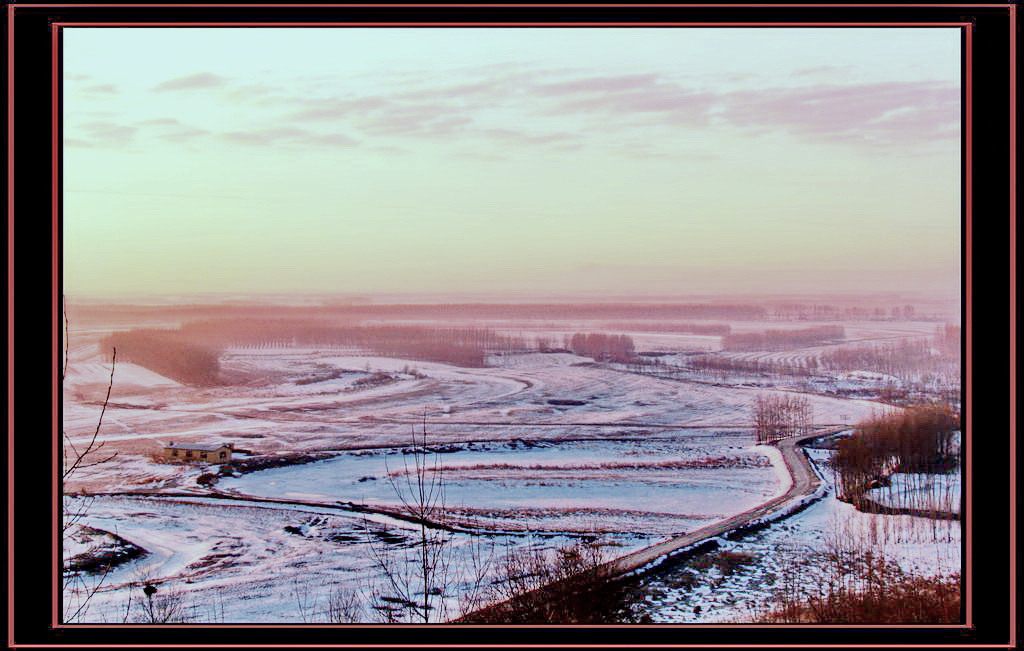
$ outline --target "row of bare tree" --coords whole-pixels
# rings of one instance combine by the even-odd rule
[[[868,490],[888,483],[888,477],[895,472],[908,473],[945,473],[957,467],[959,456],[953,440],[960,427],[959,416],[951,407],[943,405],[927,405],[908,408],[901,412],[878,416],[858,425],[853,436],[840,442],[831,462],[836,474],[837,496],[847,501],[856,501]]]
[[[219,383],[220,359],[221,350],[215,347],[198,344],[191,341],[178,330],[137,329],[113,334],[104,340],[101,345],[105,348],[115,348],[121,352],[122,360],[143,366],[159,374],[185,384],[201,386],[211,386]]]
[[[866,370],[891,375],[905,381],[914,381],[925,374],[958,376],[960,368],[959,355],[959,328],[955,328],[955,334],[944,335],[935,339],[906,339],[893,343],[844,346],[823,353],[820,357],[820,364],[823,369],[834,371]],[[944,347],[948,352],[943,352],[936,344]]]
[[[916,318],[916,308],[912,305],[892,306],[888,308],[884,306],[845,306],[825,304],[813,304],[787,303],[774,305],[772,309],[773,317],[781,319],[816,320],[910,320]]]
[[[809,435],[813,427],[813,411],[808,399],[802,396],[773,393],[774,394],[759,394],[754,400],[754,428],[758,443],[767,443],[798,435]]]
[[[156,329],[138,329],[112,334],[103,344],[122,350],[122,357],[173,379],[192,385],[213,385],[219,382],[219,356],[225,347],[268,348],[298,346],[339,346],[354,347],[377,355],[447,363],[465,367],[484,367],[488,354],[521,352],[530,349],[522,338],[505,336],[487,328],[441,328],[412,325],[337,326],[325,323],[283,320],[245,321],[222,320],[189,323],[176,330]]]
[[[597,361],[609,361],[626,363],[632,361],[635,356],[635,351],[633,339],[625,335],[614,335],[594,333],[575,333],[568,341],[568,347],[574,354],[591,357]]]
[[[726,373],[730,372],[749,373],[766,373],[806,377],[814,373],[818,368],[817,358],[810,356],[801,358],[799,364],[768,359],[739,359],[714,355],[702,355],[686,358],[686,368],[701,373]]]
[[[773,329],[752,333],[734,333],[723,337],[722,344],[724,349],[738,351],[775,351],[817,345],[843,339],[846,334],[842,326],[819,326],[810,328],[792,329]]]
[[[543,320],[554,322],[623,319],[632,321],[640,319],[741,320],[766,320],[770,314],[763,306],[755,304],[636,302],[573,303],[569,302],[534,303],[495,303],[373,304],[361,303],[343,304],[326,302],[321,304],[299,305],[233,304],[161,305],[137,306],[113,305],[75,305],[73,317],[81,324],[121,322],[142,323],[163,323],[207,319],[253,321],[282,318],[297,320],[329,319],[336,323],[354,324],[367,321],[438,321],[494,319],[505,321],[518,319]]]
[[[714,336],[722,336],[730,334],[731,328],[730,324],[681,322],[668,320],[662,321],[626,321],[605,323],[601,326],[614,330],[640,332],[658,332],[682,334],[690,334]]]

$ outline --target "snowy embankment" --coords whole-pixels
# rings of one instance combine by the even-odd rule
[[[778,513],[789,511],[789,516],[777,518],[771,524],[733,540],[720,536],[688,550],[686,556],[644,576],[641,584],[642,598],[635,603],[635,613],[647,617],[654,623],[752,622],[780,588],[817,590],[813,569],[827,566],[828,554],[837,549],[872,549],[897,565],[908,575],[923,576],[947,575],[961,570],[960,521],[931,519],[913,516],[865,513],[835,498],[831,471],[825,464],[831,454],[829,450],[805,448],[817,475],[824,480],[821,487],[825,494],[802,509],[798,502],[781,508]],[[740,561],[739,566],[722,568],[719,559]]]
[[[620,579],[642,576],[664,567],[674,565],[696,554],[717,549],[727,543],[722,539],[736,539],[750,532],[762,529],[772,522],[780,520],[802,510],[827,494],[827,487],[823,478],[801,448],[797,448],[796,453],[801,456],[800,460],[813,470],[817,480],[810,485],[810,492],[800,490],[794,480],[804,472],[799,468],[791,468],[778,448],[772,446],[758,445],[751,448],[768,456],[780,485],[785,487],[778,494],[784,496],[791,492],[796,493],[788,499],[781,499],[777,496],[758,509],[751,509],[748,515],[731,518],[732,522],[727,525],[707,527],[690,535],[692,542],[677,547],[678,542],[668,545],[668,550],[655,556],[647,555],[648,559],[633,569],[618,575]],[[616,564],[636,565],[627,558],[622,558]],[[657,545],[650,550],[657,550]]]

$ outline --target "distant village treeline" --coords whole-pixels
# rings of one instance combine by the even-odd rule
[[[819,362],[823,369],[833,371],[850,371],[868,369],[906,380],[910,380],[923,374],[947,374],[959,367],[959,342],[954,346],[949,346],[947,335],[941,334],[931,340],[923,339],[912,339],[886,344],[867,344],[842,347],[822,353]]]
[[[929,313],[936,308],[917,309],[912,305],[889,305],[854,303],[823,304],[780,302],[739,303],[612,302],[485,303],[373,304],[366,301],[331,300],[325,297],[320,302],[307,305],[272,305],[237,299],[217,303],[136,305],[69,302],[68,309],[72,323],[85,324],[97,321],[106,323],[183,322],[205,319],[238,318],[264,319],[269,318],[318,319],[328,318],[349,323],[371,320],[529,319],[562,322],[569,320],[607,320],[624,319],[630,322],[644,322],[646,326],[667,320],[716,320],[727,321],[802,320],[819,321],[884,320],[923,320],[948,321],[952,315]],[[715,324],[716,332],[694,333],[722,335],[723,324]]]
[[[502,335],[485,328],[435,328],[413,325],[342,326],[296,320],[230,320],[201,321],[185,324],[178,330],[139,329],[112,334],[105,343],[117,348],[123,359],[137,363],[181,382],[200,385],[217,384],[217,359],[225,347],[266,348],[301,346],[336,346],[353,347],[372,354],[418,360],[443,362],[465,367],[484,367],[487,354],[524,350],[526,345],[523,339]]]
[[[505,335],[486,328],[439,328],[416,325],[366,325],[342,326],[289,319],[236,321],[232,319],[200,321],[186,324],[179,329],[137,329],[115,333],[104,341],[105,346],[117,348],[122,359],[136,363],[180,382],[197,385],[219,385],[219,356],[225,348],[275,348],[299,346],[332,346],[358,348],[362,352],[388,357],[440,362],[474,368],[485,367],[488,356],[538,350],[536,342],[527,343],[524,338]],[[570,352],[600,361],[629,362],[635,360],[634,343],[629,336],[598,333],[578,333],[564,340]]]
[[[221,351],[218,347],[199,344],[190,340],[179,331],[148,329],[141,329],[115,333],[107,338],[101,346],[108,348],[113,347],[117,349],[120,360],[137,364],[178,382],[202,386],[219,385],[220,357]]]
[[[822,344],[842,340],[845,335],[843,327],[839,326],[822,326],[798,329],[772,329],[761,332],[728,334],[722,338],[723,349],[734,351],[776,351]]]
[[[117,305],[69,305],[69,315],[74,322],[87,322],[92,320],[136,322],[140,320],[188,321],[228,318],[263,319],[283,318],[298,319],[328,319],[350,323],[372,320],[543,319],[552,321],[610,319],[649,320],[678,319],[763,320],[771,316],[764,306],[749,304],[599,303],[539,303],[519,304],[453,303],[448,304],[312,305],[308,306],[236,304],[123,306]]]
[[[708,324],[701,323],[679,322],[667,320],[665,321],[633,321],[611,322],[603,324],[607,329],[612,330],[654,333],[692,334],[710,336],[718,336],[729,335],[731,331],[731,325],[714,323]]]
[[[714,354],[692,355],[684,360],[683,367],[689,370],[708,374],[733,372],[761,374],[765,373],[798,376],[809,376],[816,373],[866,371],[884,374],[906,382],[926,382],[932,379],[958,376],[960,366],[960,327],[947,325],[930,338],[905,339],[891,343],[856,343],[835,346],[812,354],[781,358],[757,357],[749,359]],[[660,359],[647,361],[659,373],[673,368]]]
[[[624,363],[629,363],[635,360],[634,343],[630,337],[624,335],[588,334],[576,333],[569,340],[570,349],[574,354],[591,357],[598,361],[608,361]]]

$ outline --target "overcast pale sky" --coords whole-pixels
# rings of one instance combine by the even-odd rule
[[[960,285],[960,34],[954,28],[478,28],[66,28],[64,32],[64,279],[67,294],[230,292],[537,292],[608,291],[613,293],[935,291],[956,296]]]

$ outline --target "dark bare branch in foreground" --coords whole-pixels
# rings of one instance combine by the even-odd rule
[[[79,452],[65,431],[63,434],[66,446],[64,451],[65,461],[65,469],[63,473],[63,480],[68,480],[76,471],[101,464],[111,460],[116,456],[116,452],[103,459],[86,462],[87,456],[98,451],[103,447],[104,441],[96,445],[96,441],[101,429],[104,415],[110,400],[116,363],[116,347],[112,354],[110,379],[97,424],[89,443],[83,451]],[[73,458],[69,466],[68,461],[68,448],[70,448]]]
[[[62,591],[64,622],[77,621],[86,612],[92,599],[102,586],[114,564],[112,559],[104,564],[102,572],[98,577],[85,571],[72,569],[65,560],[62,569]],[[87,456],[95,453],[103,447],[104,443],[96,444],[102,426],[103,418],[111,395],[116,364],[116,348],[112,352],[110,378],[97,425],[87,446],[80,452],[67,433],[62,430],[64,466],[62,478],[64,485],[81,470],[105,463],[113,459],[117,452],[99,460],[86,460]],[[83,501],[76,508],[66,494],[62,496],[62,542],[65,547],[70,543],[79,522],[88,514],[89,500]],[[65,306],[65,361],[61,380],[66,379],[68,351],[68,326]]]

